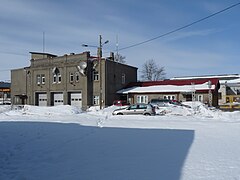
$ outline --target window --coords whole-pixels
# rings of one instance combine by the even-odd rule
[[[45,84],[45,75],[43,74],[40,75],[39,73],[37,76],[37,85],[44,84]]]
[[[41,75],[38,74],[37,77],[37,84],[40,85],[41,83]]]
[[[57,81],[57,75],[55,73],[53,76],[53,83],[56,83]]]
[[[93,71],[93,79],[94,81],[98,81],[99,79],[99,75],[98,71]]]
[[[131,105],[129,108],[129,110],[132,110],[137,109],[137,105]]]
[[[61,83],[61,79],[62,80],[60,72],[58,68],[54,67],[52,73],[53,71],[53,83]]]
[[[147,109],[147,105],[141,105],[140,103],[139,108],[140,109]]]
[[[123,72],[122,77],[122,84],[125,84],[125,74]]]
[[[70,82],[73,82],[74,81],[74,77],[73,73],[70,73]]]
[[[148,96],[144,95],[141,95],[137,96],[137,103],[148,103]]]
[[[99,105],[99,96],[93,96],[93,105]]]
[[[43,73],[41,76],[41,80],[42,84],[45,84],[45,75]]]
[[[198,95],[197,97],[197,101],[202,102],[203,102],[203,95]]]
[[[61,75],[61,74],[56,75],[58,76],[58,83],[61,83],[61,78],[62,80]]]
[[[79,73],[80,72],[76,72],[75,74],[76,80],[76,82],[79,82],[79,76],[80,78]]]
[[[163,98],[166,99],[171,100],[175,100],[175,95],[164,95]]]

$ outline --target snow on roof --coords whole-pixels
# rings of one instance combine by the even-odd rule
[[[221,85],[222,84],[240,84],[240,78],[236,78],[238,79],[228,80],[221,80],[219,81]]]
[[[175,77],[171,78],[171,80],[176,80],[191,79],[200,79],[213,78],[217,78],[221,79],[228,78],[239,78],[240,76],[240,74],[224,74],[222,75],[211,75],[195,76],[191,76]]]
[[[175,85],[155,85],[151,86],[139,87],[136,86],[124,89],[118,91],[116,92],[120,94],[137,93],[149,93],[156,92],[154,93],[172,92],[192,92],[202,90],[209,90],[209,87],[208,82],[206,82],[202,84],[188,85],[181,85],[183,86]],[[211,88],[211,90],[214,90],[216,86],[214,85],[212,85]]]

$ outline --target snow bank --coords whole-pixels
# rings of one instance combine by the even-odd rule
[[[76,107],[68,105],[63,105],[47,107],[37,106],[23,105],[25,106],[21,109],[18,109],[7,112],[5,113],[8,115],[30,115],[47,116],[64,115],[69,115],[78,114],[82,112],[82,110]]]
[[[0,113],[3,113],[11,110],[11,105],[0,105]]]
[[[84,112],[79,108],[73,106],[67,105],[61,105],[57,106],[45,107],[25,105],[20,109],[15,109],[11,110],[11,106],[0,106],[0,112],[2,115],[0,119],[4,119],[5,118],[10,119],[16,117],[20,117],[17,119],[23,119],[23,117],[33,118],[35,119],[39,118],[43,119],[43,117],[51,118],[52,116],[56,120],[65,122],[66,116],[71,117],[71,119],[77,119],[80,114],[89,120],[94,119],[95,116],[98,120],[97,124],[108,119],[112,118],[112,112],[116,109],[127,107],[128,106],[110,106],[101,110],[100,110],[99,106],[95,106],[91,107]],[[184,105],[190,106],[191,108],[185,106],[181,106],[169,104],[168,106],[164,107],[159,107],[156,111],[156,115],[157,113],[156,119],[160,115],[171,117],[184,116],[182,117],[191,116],[197,119],[203,119],[209,118],[217,120],[229,121],[230,118],[233,121],[240,121],[237,117],[240,113],[240,112],[229,113],[223,112],[214,108],[210,108],[202,103],[198,102],[184,102]]]

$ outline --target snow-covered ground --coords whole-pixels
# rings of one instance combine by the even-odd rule
[[[22,109],[15,109],[11,110],[10,106],[0,106],[0,180],[7,180],[80,180],[136,180],[216,180],[240,180],[240,112],[224,112],[214,109],[209,109],[197,102],[187,103],[193,108],[188,108],[181,106],[171,106],[156,110],[162,115],[150,116],[135,115],[123,116],[113,116],[112,111],[117,108],[113,106],[100,110],[92,108],[85,112],[70,106],[42,107],[26,106]]]

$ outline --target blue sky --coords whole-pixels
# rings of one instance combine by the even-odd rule
[[[94,56],[96,53],[96,48],[85,48],[81,46],[83,43],[93,45],[98,45],[100,33],[104,41],[109,39],[109,43],[103,46],[104,55],[108,57],[108,52],[116,50],[116,36],[118,36],[118,41],[120,49],[158,36],[198,20],[238,2],[237,0],[203,0],[199,1],[195,0],[184,0],[180,1],[172,0],[150,0],[146,1],[130,0],[56,0],[1,0],[0,13],[0,57],[1,61],[0,72],[0,80],[10,80],[10,69],[20,68],[30,65],[30,51],[43,52],[43,31],[45,35],[45,52],[60,55],[72,53],[80,53],[84,51],[90,51]],[[203,75],[222,74],[232,74],[239,73],[240,65],[240,34],[240,25],[239,21],[240,13],[240,5],[227,11],[192,26],[159,39],[131,48],[119,51],[121,55],[126,56],[127,65],[128,64],[138,67],[140,71],[144,62],[150,59],[154,59],[159,66],[165,67],[166,77]]]

